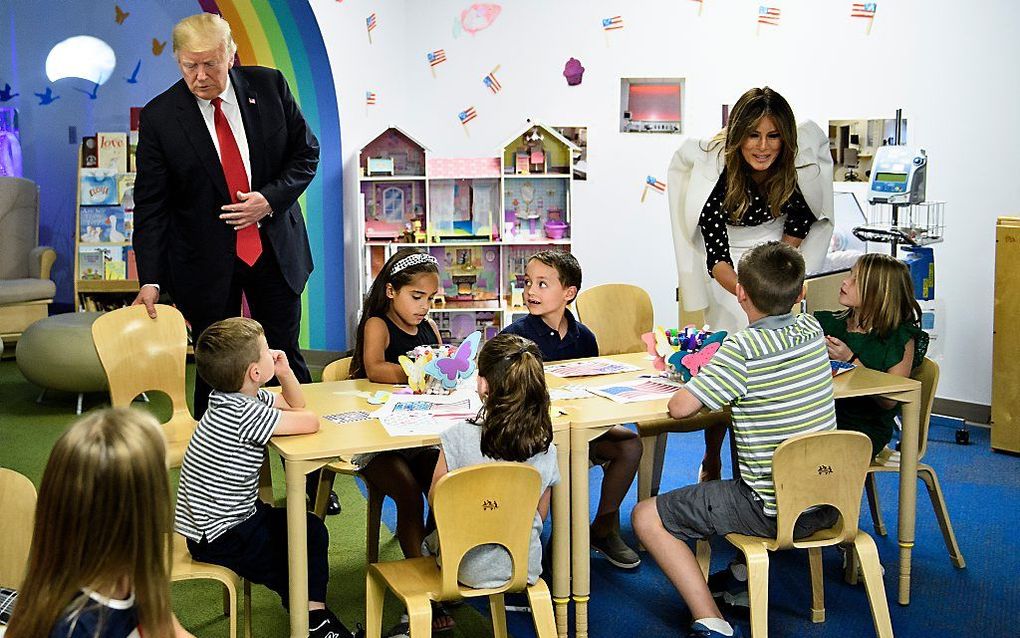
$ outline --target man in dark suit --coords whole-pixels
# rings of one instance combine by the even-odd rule
[[[134,247],[141,287],[134,304],[145,304],[151,317],[156,317],[155,302],[166,291],[189,322],[195,339],[212,323],[241,313],[241,297],[243,292],[253,318],[262,323],[270,348],[283,350],[300,383],[312,381],[298,344],[301,313],[300,297],[313,266],[304,220],[297,200],[315,176],[320,149],[280,71],[261,67],[233,67],[236,48],[227,22],[215,14],[203,13],[185,18],[173,28],[173,50],[183,78],[149,102],[141,112],[136,162]],[[194,397],[195,419],[204,415],[210,389],[203,379],[196,377]],[[339,502],[332,493],[328,512],[339,513]],[[314,472],[309,478],[309,493],[314,495]]]
[[[315,175],[320,150],[280,71],[259,67],[232,67],[236,49],[227,22],[214,14],[200,14],[184,20],[173,29],[173,49],[184,78],[148,103],[141,113],[137,159],[134,245],[141,288],[135,303],[145,303],[151,317],[161,290],[167,292],[192,326],[194,338],[215,321],[240,314],[242,291],[254,318],[264,326],[269,347],[284,351],[300,382],[312,380],[298,346],[301,307],[300,296],[313,267],[304,220],[297,200]],[[196,379],[194,415],[199,419],[205,410],[209,389],[202,379]]]

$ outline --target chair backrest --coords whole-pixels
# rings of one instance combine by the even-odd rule
[[[187,348],[187,335],[185,321],[181,313],[174,307],[156,304],[157,318],[153,319],[148,316],[145,306],[137,305],[118,309],[107,313],[95,320],[92,327],[93,340],[108,380],[112,406],[127,408],[140,393],[152,391],[161,391],[168,395],[172,404],[173,414],[165,428],[168,442],[177,442],[189,439],[196,426],[187,406],[185,372]]]
[[[4,539],[0,545],[0,586],[19,589],[24,579],[33,531],[37,494],[34,486],[28,478],[12,470],[0,468],[0,538]]]
[[[846,167],[858,167],[859,151],[856,149],[850,148],[846,148],[844,151],[844,162],[843,162]]]
[[[537,469],[521,463],[498,462],[472,466],[451,471],[437,482],[433,496],[433,507],[442,555],[442,597],[453,600],[465,594],[458,584],[458,570],[464,555],[472,548],[486,544],[497,544],[506,548],[510,554],[513,567],[511,581],[496,590],[479,590],[491,593],[495,591],[519,591],[527,585],[531,531],[540,496],[541,478]]]
[[[812,547],[852,541],[856,537],[861,501],[866,473],[871,461],[872,451],[870,439],[865,434],[849,431],[827,431],[790,438],[778,446],[773,457],[773,472],[777,504],[777,545],[781,549]],[[821,541],[793,541],[793,533],[796,520],[804,510],[817,505],[831,505],[840,512],[842,524],[836,535]]]
[[[322,381],[325,382],[347,380],[349,377],[350,368],[353,357],[344,357],[328,364],[322,371]]]
[[[39,190],[35,183],[27,179],[12,177],[0,177],[0,279],[18,279],[30,277],[29,264],[29,254],[38,244]]]
[[[652,303],[649,295],[642,287],[626,284],[603,284],[580,291],[574,304],[578,320],[585,324],[595,335],[598,343],[600,355],[608,355],[646,351],[646,346],[640,336],[652,330],[654,319]]]
[[[918,452],[918,459],[922,459],[926,451],[931,412],[940,374],[940,369],[937,363],[926,357],[921,364],[912,371],[911,378],[921,383],[921,393],[920,420],[918,432],[919,437]]]

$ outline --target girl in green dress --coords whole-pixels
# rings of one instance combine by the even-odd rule
[[[905,264],[890,256],[882,254],[867,254],[860,257],[840,287],[839,302],[847,309],[839,312],[819,311],[815,313],[826,335],[830,358],[909,378],[913,369],[921,364],[927,351],[929,336],[920,329],[921,310],[915,298],[909,270]],[[893,401],[877,397],[857,397],[836,400],[837,428],[858,431],[868,435],[873,445],[873,452],[876,456],[891,439],[899,404]]]

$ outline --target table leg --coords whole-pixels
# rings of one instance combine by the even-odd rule
[[[308,566],[306,500],[305,487],[307,474],[321,464],[287,460],[285,464],[286,488],[287,497],[286,501],[288,536],[288,549],[291,638],[308,638]]]
[[[572,587],[575,615],[575,638],[588,638],[588,622],[587,613],[590,588],[590,523],[589,500],[589,442],[606,431],[609,426],[599,428],[571,429],[570,465],[571,469],[571,543],[572,565]]]
[[[552,504],[553,529],[552,538],[552,563],[553,567],[551,592],[554,605],[557,633],[560,638],[568,638],[568,609],[570,598],[570,430],[566,429],[554,434],[554,442],[557,448],[557,461],[561,479],[559,484],[553,487]]]
[[[902,405],[901,412],[902,433],[900,455],[900,470],[898,524],[898,534],[900,550],[899,579],[899,604],[908,605],[910,601],[911,554],[915,538],[915,520],[916,508],[918,437],[919,430],[921,393],[919,388],[903,394],[908,398]]]

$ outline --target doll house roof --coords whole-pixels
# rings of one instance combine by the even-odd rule
[[[508,139],[502,144],[502,148],[505,149],[531,129],[535,127],[541,128],[543,132],[549,134],[556,140],[565,146],[570,150],[572,156],[582,150],[576,145],[552,128],[539,122],[530,121],[512,137]]]
[[[431,152],[429,148],[423,144],[416,138],[401,128],[396,126],[391,125],[381,131],[368,142],[361,147],[362,151],[379,141],[386,135],[394,130],[400,137],[404,138],[409,142],[424,152]]]

